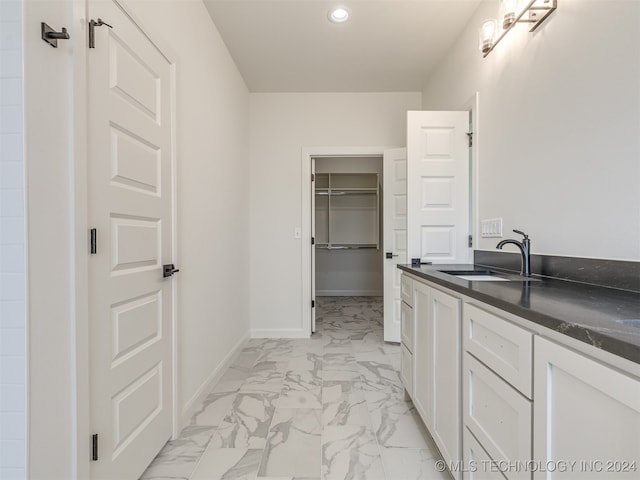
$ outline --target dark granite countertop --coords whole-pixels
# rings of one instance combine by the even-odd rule
[[[495,282],[489,281],[470,281],[440,272],[439,270],[486,270],[486,267],[455,264],[457,265],[423,265],[419,267],[408,265],[397,265],[400,269],[419,277],[523,318],[634,362],[640,364],[640,293],[544,277],[532,277],[532,280]]]

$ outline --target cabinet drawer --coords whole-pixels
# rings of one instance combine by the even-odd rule
[[[469,304],[464,304],[463,335],[463,349],[471,353],[526,396],[532,399],[532,352],[533,334],[493,314]]]
[[[401,279],[401,298],[405,303],[411,307],[413,307],[413,280],[405,274],[402,274]]]
[[[498,469],[498,465],[492,463],[493,461],[477,440],[471,433],[466,426],[463,430],[463,464],[466,469],[463,473],[463,480],[505,480],[505,478]]]
[[[531,421],[532,403],[467,352],[463,359],[463,421],[492,459],[501,464],[509,465],[517,463],[523,465],[531,460],[532,444],[532,434]],[[531,479],[530,471],[503,471],[507,479]]]
[[[410,352],[414,352],[414,321],[413,308],[408,305],[403,301],[401,303],[401,340],[402,342]]]
[[[400,376],[402,383],[409,394],[413,399],[413,356],[412,354],[403,343],[401,346],[401,367]]]

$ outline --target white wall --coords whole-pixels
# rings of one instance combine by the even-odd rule
[[[24,1],[24,132],[27,199],[28,313],[28,368],[29,479],[73,479],[73,465],[76,448],[74,433],[74,341],[75,328],[73,259],[74,254],[72,146],[70,140],[72,117],[70,110],[72,90],[72,51],[70,42],[61,41],[56,50],[40,39],[40,22],[45,21],[55,28],[71,25],[71,4],[64,1]]]
[[[29,463],[31,480],[65,480],[88,477],[89,441],[86,389],[86,313],[82,308],[82,273],[87,224],[83,216],[84,180],[82,138],[74,137],[73,122],[81,120],[82,107],[74,104],[74,96],[82,93],[82,58],[85,53],[84,3],[67,0],[25,1],[25,161],[27,172],[28,211],[29,385]],[[241,345],[249,332],[248,280],[249,220],[247,190],[249,170],[249,95],[245,85],[200,0],[126,1],[128,7],[150,33],[170,48],[177,63],[177,143],[179,294],[178,327],[179,411],[187,415],[192,402],[206,386],[235,347]],[[53,49],[40,39],[40,22],[46,20],[53,28],[68,27],[72,38]],[[80,393],[80,404],[76,404],[76,388]]]
[[[251,221],[250,259],[251,305],[251,329],[255,336],[302,333],[301,277],[302,267],[302,241],[293,238],[294,228],[301,226],[301,156],[303,147],[380,146],[404,146],[406,141],[406,111],[421,108],[421,93],[312,93],[270,94],[251,94],[250,205]]]
[[[497,2],[490,0],[483,3],[452,51],[424,86],[423,109],[455,109],[464,104],[476,90],[480,92],[480,164],[479,219],[504,217],[505,235],[512,237],[511,229],[518,228],[530,233],[533,253],[632,260],[640,260],[640,55],[640,1],[562,0],[553,15],[533,34],[519,25],[484,60],[477,48],[477,29],[483,19],[497,15]],[[479,249],[495,250],[495,239],[480,239]]]
[[[382,295],[383,288],[382,257],[382,236],[380,236],[379,249],[328,250],[316,248],[316,296],[329,295]],[[378,173],[380,183],[383,179],[382,157],[327,157],[316,159],[316,173]],[[382,198],[383,188],[380,192],[380,210],[382,207]],[[380,234],[383,229],[380,223]]]
[[[249,205],[247,180],[249,176],[249,95],[245,84],[201,1],[166,0],[157,2],[127,1],[132,10],[149,29],[164,37],[177,56],[177,112],[178,179],[179,313],[178,337],[179,341],[180,409],[185,418],[215,376],[216,370],[235,347],[248,337],[249,328],[248,283],[249,260],[246,253],[249,249]]]
[[[22,0],[0,1],[0,107],[0,478],[8,480],[26,479],[26,312],[25,197],[23,146],[23,97],[22,46]]]

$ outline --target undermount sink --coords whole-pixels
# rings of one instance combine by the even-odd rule
[[[522,281],[531,280],[530,278],[507,274],[501,274],[493,272],[489,270],[439,270],[439,272],[454,276],[458,278],[470,281]]]
[[[640,319],[624,319],[620,320],[615,321],[620,324],[626,325],[638,328],[640,328]]]

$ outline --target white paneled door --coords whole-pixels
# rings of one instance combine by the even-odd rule
[[[445,263],[466,263],[471,259],[469,209],[469,149],[468,145],[469,111],[409,111],[407,118],[407,238],[408,258],[420,258],[422,262]]]
[[[311,307],[311,333],[316,332],[316,310],[315,303],[316,281],[316,249],[315,245],[316,229],[316,207],[315,190],[316,186],[315,175],[315,158],[311,158],[311,236],[312,240],[311,247],[311,300],[312,298]]]
[[[95,27],[95,48],[88,49],[88,170],[89,226],[96,229],[96,251],[89,260],[91,423],[92,434],[97,434],[97,456],[92,463],[92,479],[136,480],[172,434],[172,323],[173,299],[172,277],[163,278],[163,264],[172,263],[172,66],[142,31],[118,5],[111,1],[89,1],[89,18],[110,24]]]
[[[407,214],[407,182],[407,148],[400,148],[383,151],[383,243],[385,255],[383,267],[384,287],[384,340],[388,342],[400,342],[401,305],[400,290],[400,271],[396,265],[407,263],[407,246],[406,242]]]

